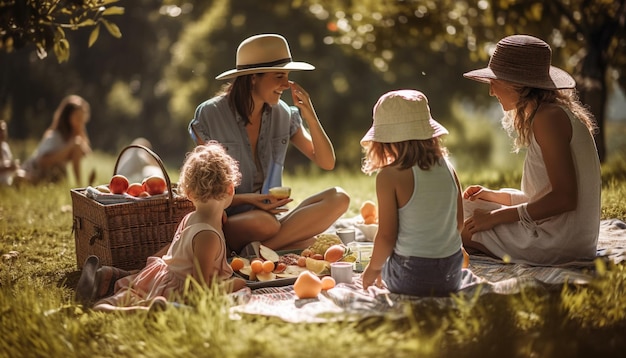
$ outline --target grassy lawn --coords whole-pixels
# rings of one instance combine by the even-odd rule
[[[39,187],[0,188],[0,254],[18,251],[19,257],[0,261],[0,357],[111,357],[115,356],[150,357],[357,357],[370,356],[415,357],[485,356],[490,357],[574,357],[592,354],[604,357],[623,356],[626,349],[626,270],[624,265],[600,267],[598,278],[590,285],[582,287],[566,286],[549,292],[528,290],[516,295],[501,296],[488,294],[477,297],[456,297],[454,305],[442,306],[430,300],[408,307],[406,319],[370,319],[362,321],[319,324],[291,324],[265,317],[245,317],[239,320],[231,320],[227,311],[230,302],[212,289],[193,295],[194,309],[171,309],[149,317],[145,313],[125,314],[108,314],[85,311],[73,301],[74,287],[79,274],[76,261],[69,190],[73,185],[71,177],[69,182]],[[337,185],[346,189],[353,199],[347,216],[355,216],[363,200],[374,199],[374,177],[340,170],[328,173],[301,173],[286,175],[285,184],[292,187],[292,196],[297,200],[327,187]],[[603,168],[602,217],[626,220],[626,158],[617,154]],[[463,184],[480,183],[494,187],[518,187],[520,173],[476,172],[464,171],[459,173]],[[108,182],[116,158],[97,152],[90,165],[97,170],[97,184]],[[169,170],[173,182],[177,181],[176,167]]]

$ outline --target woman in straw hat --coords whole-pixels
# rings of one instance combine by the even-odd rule
[[[419,296],[442,296],[458,290],[461,284],[464,257],[460,232],[463,222],[461,188],[452,164],[447,160],[447,152],[439,137],[449,132],[431,117],[427,98],[423,93],[413,90],[400,90],[387,93],[380,97],[373,110],[373,125],[361,140],[365,155],[362,171],[367,174],[376,173],[376,188],[379,211],[379,225],[370,262],[362,273],[362,282],[364,290],[373,285],[382,286],[383,281],[391,292]]]
[[[290,143],[321,168],[332,171],[335,164],[334,149],[317,116],[308,93],[298,84],[288,79],[290,71],[313,70],[314,66],[304,62],[293,62],[288,44],[284,37],[276,34],[262,34],[247,38],[239,45],[236,57],[236,68],[220,74],[216,79],[231,80],[218,95],[199,105],[189,127],[191,136],[197,144],[201,144],[209,140],[216,140],[224,144],[230,155],[240,162],[242,180],[231,206],[227,211],[228,217],[224,230],[229,248],[238,252],[251,242],[260,242],[273,249],[291,249],[308,247],[313,241],[313,236],[322,232],[332,225],[348,208],[349,198],[341,188],[331,188],[306,199],[298,206],[277,220],[276,215],[286,211],[283,206],[293,200],[289,198],[280,199],[268,194],[270,188],[282,186],[282,174],[286,151]],[[290,90],[294,106],[290,106],[281,99],[282,92]]]
[[[547,43],[535,37],[524,35],[513,35],[499,41],[487,67],[465,73],[466,78],[490,84],[490,94],[498,99],[504,111],[503,126],[513,138],[516,151],[523,147],[527,149],[522,178],[521,191],[508,189],[493,190],[477,185],[468,186],[463,194],[466,220],[462,235],[464,246],[514,262],[543,265],[548,265],[595,258],[599,230],[601,185],[600,166],[593,136],[594,122],[590,113],[577,99],[574,79],[564,71],[551,65],[551,48]]]

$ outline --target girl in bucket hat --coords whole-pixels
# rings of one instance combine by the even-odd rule
[[[520,190],[505,189],[493,190],[477,185],[468,186],[463,193],[466,220],[462,234],[464,246],[514,262],[543,265],[557,264],[578,260],[595,259],[600,219],[600,204],[601,186],[600,165],[593,137],[594,123],[591,114],[577,99],[574,79],[564,71],[551,65],[551,47],[539,38],[526,35],[512,35],[499,41],[487,67],[465,73],[466,78],[490,84],[490,94],[498,99],[504,111],[503,126],[514,140],[515,151],[527,148]]]
[[[386,93],[380,97],[373,110],[373,125],[361,140],[365,155],[362,169],[367,175],[376,172],[376,188],[379,211],[379,224],[370,261],[362,275],[363,289],[375,284],[380,287],[384,283],[391,292],[419,296],[443,296],[460,289],[464,259],[460,232],[463,221],[461,190],[454,168],[447,158],[447,152],[439,137],[449,132],[431,116],[427,98],[423,93],[413,90],[399,90]]]
[[[274,250],[305,248],[315,241],[313,237],[329,228],[348,208],[350,197],[339,187],[331,188],[307,198],[294,209],[277,219],[276,215],[285,213],[284,206],[293,199],[279,199],[269,194],[269,188],[282,186],[282,175],[286,152],[290,142],[321,169],[332,170],[335,165],[334,149],[318,118],[309,95],[300,85],[288,79],[290,71],[313,70],[314,66],[307,63],[293,61],[286,38],[277,34],[262,34],[247,38],[239,45],[236,56],[236,68],[224,72],[215,78],[232,80],[219,94],[199,105],[189,126],[189,133],[198,145],[210,140],[216,140],[225,146],[229,154],[239,161],[242,174],[242,183],[238,188],[232,204],[227,210],[228,219],[224,227],[225,236],[230,249],[239,252],[249,244],[260,242]],[[292,107],[281,99],[282,92],[291,90]]]

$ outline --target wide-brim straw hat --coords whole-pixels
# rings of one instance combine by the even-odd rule
[[[383,143],[392,143],[410,140],[425,140],[440,136],[448,133],[447,129],[433,119],[431,115],[427,97],[420,91],[408,90],[397,90],[386,93],[380,97],[373,109],[373,123],[371,127],[361,140],[361,144],[371,141]]]
[[[248,74],[281,71],[314,70],[314,66],[305,62],[297,62],[292,60],[291,54],[288,43],[283,36],[276,34],[261,34],[247,38],[239,45],[236,56],[236,68],[222,73],[215,79],[229,79]]]
[[[513,35],[504,38],[497,43],[496,48],[490,59],[488,67],[467,72],[463,76],[470,79],[482,82],[489,83],[491,79],[498,79],[533,88],[548,89],[561,89],[574,88],[576,84],[574,78],[562,69],[551,65],[552,51],[549,45],[541,39],[527,35]]]

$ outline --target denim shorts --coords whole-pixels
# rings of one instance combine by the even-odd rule
[[[456,291],[461,287],[463,256],[461,249],[457,253],[445,258],[427,258],[397,255],[394,251],[388,259],[385,264],[382,271],[382,277],[390,291],[394,293],[418,296],[446,296]]]

